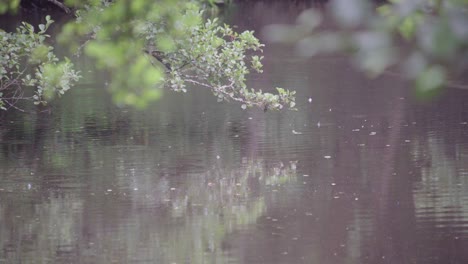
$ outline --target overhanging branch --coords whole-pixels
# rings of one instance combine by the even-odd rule
[[[62,3],[57,0],[46,0],[50,3],[53,4],[58,7],[66,13],[69,14],[71,13],[71,9],[66,6]]]

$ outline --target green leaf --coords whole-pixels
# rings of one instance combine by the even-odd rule
[[[433,65],[428,68],[421,73],[416,80],[416,88],[417,96],[421,98],[426,98],[434,96],[438,90],[442,87],[445,82],[446,78],[446,72],[441,66],[437,65]]]

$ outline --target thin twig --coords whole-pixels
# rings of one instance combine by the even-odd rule
[[[56,0],[49,0],[47,1],[57,6],[61,9],[67,14],[71,13],[71,9],[67,7],[62,3]]]
[[[209,88],[213,90],[218,93],[220,93],[224,95],[229,99],[235,101],[243,103],[247,103],[246,99],[245,98],[233,96],[234,95],[232,95],[224,89],[229,88],[233,89],[234,82],[231,82],[231,84],[217,87],[214,87],[208,84],[192,79],[184,79],[184,81],[202,86]],[[264,102],[254,102],[256,103],[249,102],[250,105],[263,106]]]
[[[4,102],[10,106],[7,108],[13,108],[19,111],[24,112],[26,111],[22,109],[15,106],[14,104],[7,101],[4,101]]]

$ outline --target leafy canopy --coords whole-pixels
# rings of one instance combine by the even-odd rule
[[[20,100],[31,100],[35,104],[46,103],[47,100],[57,95],[62,95],[73,86],[80,77],[78,72],[74,70],[71,62],[67,59],[60,61],[53,52],[53,48],[45,43],[46,39],[51,37],[45,33],[48,28],[53,21],[47,15],[45,24],[38,25],[38,31],[31,25],[23,22],[14,33],[10,33],[0,30],[0,109],[5,110],[8,108],[16,108],[15,103]],[[32,94],[25,94],[24,86],[29,87],[35,87]]]
[[[450,79],[450,75],[459,76],[466,73],[468,62],[468,0],[391,0],[380,6],[375,6],[370,0],[330,0],[326,10],[339,27],[339,30],[316,30],[322,20],[322,14],[314,10],[308,10],[299,16],[295,25],[272,25],[264,30],[272,41],[291,42],[297,43],[297,49],[303,56],[312,56],[318,53],[331,53],[339,51],[350,52],[356,66],[364,70],[371,76],[375,76],[387,71],[389,67],[396,65],[400,67],[402,74],[414,83],[417,95],[424,97],[432,95],[440,88],[444,86],[457,86]]]
[[[250,30],[238,34],[229,25],[220,25],[217,19],[205,19],[199,3],[186,0],[166,0],[154,1],[150,0],[84,1],[86,2],[69,0],[64,3],[73,8],[76,19],[65,25],[59,38],[60,42],[70,45],[74,53],[83,53],[95,60],[98,67],[110,73],[112,77],[109,87],[116,102],[144,108],[150,102],[160,97],[162,88],[166,87],[175,91],[185,92],[189,88],[194,89],[198,86],[210,89],[219,101],[235,101],[241,103],[242,108],[253,107],[272,109],[295,108],[294,93],[278,87],[276,95],[246,87],[246,79],[251,70],[262,72],[261,54],[263,46]]]

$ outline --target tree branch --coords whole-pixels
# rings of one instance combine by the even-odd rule
[[[171,71],[172,69],[171,65],[168,63],[164,62],[163,57],[163,53],[158,51],[152,50],[146,50],[145,48],[144,52],[150,55],[160,62],[162,64],[167,68],[167,70]]]
[[[62,3],[57,0],[46,0],[49,2],[55,5],[61,9],[67,14],[70,14],[71,13],[71,9],[66,6]]]

